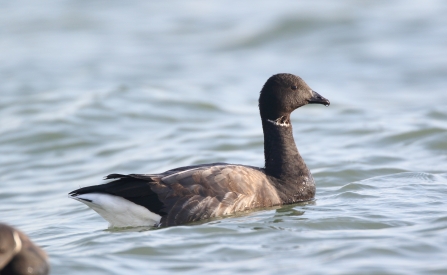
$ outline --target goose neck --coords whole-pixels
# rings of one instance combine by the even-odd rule
[[[264,133],[264,144],[265,166],[266,174],[285,182],[295,181],[300,177],[309,175],[309,171],[299,153],[294,140],[292,128],[289,117],[281,117],[277,119],[269,119],[263,118],[262,124]]]

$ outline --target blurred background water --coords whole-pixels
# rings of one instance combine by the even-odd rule
[[[343,0],[243,2],[239,1],[26,1],[0,1],[0,221],[19,227],[49,253],[53,274],[334,274],[447,274],[447,2],[439,0],[361,1]],[[219,161],[263,166],[262,131],[257,106],[259,92],[268,77],[281,72],[297,74],[332,103],[330,107],[306,106],[292,114],[296,144],[317,181],[316,202],[274,208],[196,224],[155,230],[134,229],[108,230],[104,220],[84,205],[67,198],[68,192],[79,187],[101,183],[102,176],[112,173],[139,173],[158,172],[184,165]]]

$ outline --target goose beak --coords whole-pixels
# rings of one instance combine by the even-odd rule
[[[308,101],[309,104],[322,104],[326,106],[328,106],[330,105],[330,101],[319,94],[317,92],[313,91],[312,92],[312,96]]]

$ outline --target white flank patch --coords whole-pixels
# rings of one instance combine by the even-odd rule
[[[157,226],[161,220],[161,216],[150,211],[144,207],[136,204],[121,197],[107,194],[97,193],[91,193],[71,196],[70,197],[85,204],[95,211],[110,223],[109,227],[127,227],[150,226]]]
[[[312,98],[313,96],[313,90],[310,89],[309,91],[311,95]]]

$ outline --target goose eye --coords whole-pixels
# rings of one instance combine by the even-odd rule
[[[295,85],[291,87],[294,91],[295,90],[297,89],[297,85],[296,87]]]

